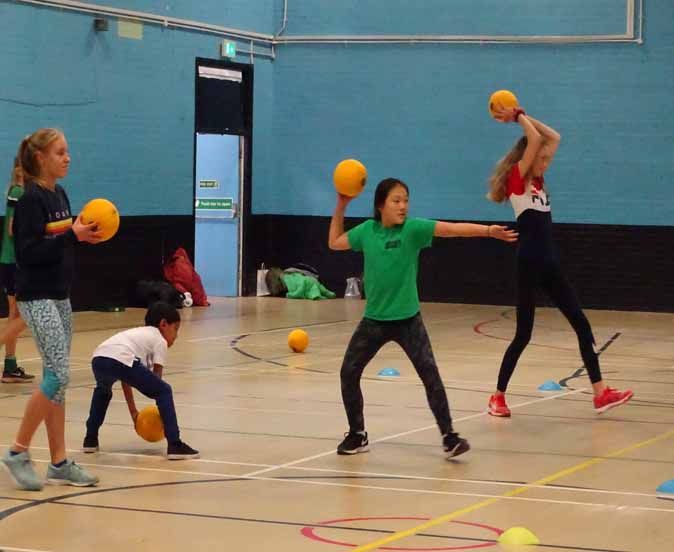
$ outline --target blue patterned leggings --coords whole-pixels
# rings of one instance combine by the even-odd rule
[[[43,378],[39,388],[52,402],[62,405],[65,401],[65,391],[68,385],[70,377],[69,361],[72,332],[72,311],[69,299],[62,300],[40,299],[41,300],[23,301],[16,302],[21,316],[31,330],[43,360]]]

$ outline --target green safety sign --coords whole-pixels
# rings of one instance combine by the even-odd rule
[[[236,44],[232,42],[224,41],[223,40],[222,48],[222,52],[223,56],[232,58],[237,56],[236,55]]]
[[[233,210],[233,198],[202,198],[200,199],[196,199],[195,205],[196,209],[205,210]]]

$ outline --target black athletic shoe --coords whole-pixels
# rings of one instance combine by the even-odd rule
[[[169,443],[167,449],[167,458],[170,460],[196,459],[199,458],[199,451],[195,450],[185,443],[181,441],[178,441],[174,443]]]
[[[2,377],[1,379],[2,383],[28,383],[34,380],[35,376],[31,374],[27,374],[22,367],[18,366],[16,368],[8,370],[7,369],[3,370]]]
[[[461,437],[456,433],[452,432],[443,436],[443,443],[444,449],[447,454],[447,459],[449,459],[462,454],[470,450],[470,446],[467,440]]]
[[[337,446],[337,453],[340,455],[350,455],[369,451],[369,444],[368,437],[366,432],[349,432],[344,434],[345,436],[344,440]]]
[[[83,442],[82,451],[85,453],[94,453],[99,451],[99,446],[98,437],[94,436],[86,435]]]

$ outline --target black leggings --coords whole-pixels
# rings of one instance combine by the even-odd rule
[[[553,261],[530,261],[518,260],[517,287],[518,298],[517,307],[517,330],[514,338],[504,355],[499,372],[497,390],[505,392],[518,360],[530,340],[533,328],[536,303],[536,290],[539,286],[545,291],[569,322],[577,335],[581,355],[592,384],[602,380],[597,354],[594,347],[595,342],[590,325],[581,308],[574,291],[562,272],[558,263]]]
[[[360,384],[360,380],[365,367],[383,345],[392,341],[400,345],[412,363],[424,385],[428,401],[441,433],[445,434],[453,431],[447,396],[434,357],[430,341],[420,314],[408,319],[395,321],[378,321],[366,318],[362,319],[348,345],[340,372],[342,397],[351,432],[364,431],[363,400]]]

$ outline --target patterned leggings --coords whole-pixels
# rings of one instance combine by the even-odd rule
[[[408,319],[393,321],[378,321],[366,318],[362,319],[351,339],[346,352],[340,372],[342,397],[351,432],[364,431],[363,398],[360,386],[360,380],[365,367],[384,344],[393,341],[400,345],[412,363],[424,385],[429,405],[434,415],[441,433],[445,434],[453,431],[447,396],[434,357],[430,341],[420,314]]]
[[[72,332],[72,312],[69,300],[40,299],[29,301],[18,301],[17,305],[23,319],[31,330],[43,360],[43,378],[39,388],[52,402],[62,405],[65,401],[65,391],[68,385],[70,376],[69,361]]]

